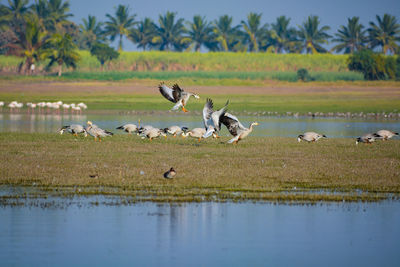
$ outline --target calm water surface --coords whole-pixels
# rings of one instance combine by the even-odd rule
[[[105,266],[277,266],[400,266],[400,202],[366,203],[347,204],[285,205],[242,203],[161,204],[145,203],[125,206],[93,205],[82,205],[74,204],[67,207],[42,208],[29,206],[13,207],[8,206],[0,208],[0,257],[2,266]]]
[[[115,128],[125,123],[133,123],[137,124],[138,119],[141,119],[142,125],[149,124],[159,128],[163,128],[174,125],[185,126],[190,128],[203,127],[201,116],[183,115],[98,115],[91,114],[83,115],[55,115],[33,114],[13,114],[5,113],[0,115],[0,132],[55,132],[63,125],[68,125],[74,123],[85,124],[89,119],[102,128],[118,132]],[[340,118],[280,117],[259,117],[239,116],[239,118],[246,127],[255,120],[261,124],[255,128],[253,135],[258,136],[274,136],[295,137],[301,133],[308,131],[315,131],[325,134],[329,137],[340,137],[353,138],[369,132],[375,132],[381,129],[386,129],[398,132],[400,129],[400,121],[393,120],[351,119]],[[229,135],[224,126],[223,128],[222,135]]]

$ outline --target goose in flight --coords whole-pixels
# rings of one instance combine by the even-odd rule
[[[87,137],[87,133],[85,128],[84,127],[84,126],[77,124],[70,124],[72,125],[64,126],[59,130],[60,135],[61,134],[62,134],[66,131],[76,136],[79,134],[83,133],[85,137]]]
[[[249,127],[249,128],[244,127],[240,122],[237,117],[231,114],[226,112],[222,117],[221,115],[220,121],[226,126],[228,130],[228,131],[235,137],[228,141],[228,143],[232,143],[236,144],[241,140],[247,137],[253,130],[253,126],[259,125],[259,123],[257,122],[252,122]]]
[[[188,112],[188,111],[185,107],[185,106],[189,100],[190,97],[192,96],[197,99],[201,98],[196,94],[184,91],[184,90],[180,88],[178,84],[174,84],[172,88],[172,89],[167,86],[162,82],[163,83],[160,83],[158,87],[161,94],[167,99],[175,104],[171,110],[178,110],[180,107],[184,112]]]
[[[315,132],[305,132],[304,134],[300,134],[297,139],[299,141],[297,142],[305,141],[310,142],[314,142],[322,138],[327,138],[327,136],[326,135],[322,135]]]
[[[113,134],[113,133],[106,130],[104,130],[100,128],[96,125],[94,124],[90,121],[88,121],[87,124],[86,131],[89,135],[93,136],[95,141],[97,140],[97,137],[101,143],[101,137],[112,136]]]
[[[220,131],[221,127],[221,117],[225,115],[229,101],[229,99],[226,103],[224,107],[219,110],[215,111],[214,112],[213,105],[213,101],[210,99],[208,97],[205,105],[203,109],[203,120],[206,131],[206,132],[203,136],[203,138],[207,138],[213,134],[214,135],[218,138],[218,132]]]
[[[374,134],[376,137],[386,141],[387,140],[395,136],[399,136],[399,133],[390,131],[388,130],[380,130],[378,131]]]

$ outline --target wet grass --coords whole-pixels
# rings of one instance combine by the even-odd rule
[[[0,133],[0,185],[24,187],[21,197],[32,196],[28,188],[34,188],[39,196],[48,195],[68,196],[75,195],[116,195],[128,197],[134,201],[160,201],[164,202],[195,201],[285,201],[294,202],[311,201],[375,201],[400,194],[400,140],[381,142],[372,145],[356,145],[353,139],[329,139],[316,143],[298,143],[293,138],[262,138],[250,137],[236,146],[226,144],[228,138],[224,137],[217,141],[210,139],[200,143],[193,139],[172,138],[155,140],[151,143],[138,137],[121,134],[106,139],[102,142],[94,142],[91,138],[75,137],[70,135],[46,134]],[[169,180],[163,179],[162,174],[172,166],[177,170],[176,178]],[[6,194],[0,201],[8,202]],[[89,178],[93,174],[98,174],[98,178]]]
[[[263,91],[263,87],[242,87],[220,86],[213,87],[209,86],[189,85],[182,83],[190,89],[198,93],[203,97],[199,101],[191,100],[187,108],[192,111],[202,111],[205,97],[211,97],[218,106],[223,105],[228,98],[230,101],[229,110],[236,112],[276,112],[280,113],[293,112],[305,113],[310,112],[362,112],[366,113],[371,112],[398,112],[400,105],[400,97],[397,83],[389,83],[387,88],[382,89],[383,83],[373,84],[373,89],[368,88],[369,84],[363,83],[341,88],[331,84],[319,85],[304,88],[299,83],[299,87],[282,86],[282,91],[279,87],[269,86]],[[158,80],[144,85],[104,82],[65,82],[60,83],[34,82],[27,84],[14,81],[10,81],[0,84],[0,101],[10,102],[16,100],[25,103],[47,101],[53,102],[61,100],[67,103],[78,103],[83,101],[89,106],[89,110],[130,110],[142,111],[167,110],[171,109],[171,103],[160,95],[157,88]],[[130,94],[128,89],[131,85],[134,88]]]

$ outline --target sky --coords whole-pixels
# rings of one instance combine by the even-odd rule
[[[320,17],[321,25],[327,25],[331,27],[330,34],[336,33],[339,26],[347,24],[347,18],[354,16],[360,17],[360,21],[364,26],[368,26],[369,21],[376,21],[376,15],[382,16],[386,13],[396,16],[399,24],[400,22],[400,0],[381,0],[377,1],[367,0],[278,0],[271,1],[267,0],[201,0],[197,1],[183,0],[116,0],[70,0],[70,9],[74,16],[71,20],[79,24],[82,23],[82,18],[87,18],[88,14],[96,16],[101,22],[106,20],[105,14],[109,13],[114,16],[115,9],[119,4],[128,5],[132,13],[137,14],[136,19],[140,20],[147,16],[157,22],[159,14],[164,14],[168,11],[177,12],[177,17],[192,21],[193,15],[200,15],[205,16],[208,21],[216,20],[219,16],[227,14],[233,17],[235,25],[239,24],[241,20],[246,20],[247,15],[251,12],[258,13],[262,13],[262,23],[271,23],[275,21],[278,16],[284,15],[291,18],[291,25],[296,26],[302,24],[309,15],[317,15]],[[126,40],[124,43],[124,50],[135,50],[135,46]]]

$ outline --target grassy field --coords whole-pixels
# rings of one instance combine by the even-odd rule
[[[323,83],[300,85],[296,86],[289,83],[273,84],[261,86],[204,86],[187,84],[183,81],[178,81],[186,90],[196,92],[203,98],[199,100],[191,99],[187,107],[190,111],[201,111],[207,97],[211,97],[217,106],[222,106],[228,98],[230,102],[229,109],[236,112],[266,112],[270,111],[282,113],[289,112],[298,112],[302,113],[315,112],[398,112],[400,105],[400,92],[398,83],[394,82],[380,83],[367,83],[363,82],[350,84]],[[173,104],[163,98],[158,91],[157,86],[160,80],[147,80],[127,83],[123,82],[37,82],[5,81],[0,84],[0,101],[10,102],[14,100],[24,102],[56,101],[61,100],[68,103],[78,103],[82,101],[88,104],[90,110],[134,110],[138,111],[169,110]]]
[[[314,55],[292,54],[254,53],[233,53],[217,52],[213,53],[169,52],[152,51],[146,52],[135,52],[122,52],[119,58],[106,66],[108,70],[113,71],[240,71],[238,72],[257,71],[296,71],[301,68],[305,68],[311,71],[317,71],[334,72],[347,71],[347,55],[340,55],[322,54]],[[79,71],[101,71],[101,66],[97,59],[90,55],[89,51],[80,51],[81,59],[77,66]],[[8,56],[0,56],[0,70],[9,71],[15,70],[21,61],[19,58]],[[37,66],[42,69],[48,62],[38,62]]]
[[[155,140],[151,143],[136,136],[118,135],[105,139],[101,142],[94,142],[92,138],[76,137],[70,135],[42,134],[0,133],[0,184],[10,186],[26,186],[38,189],[46,195],[105,194],[128,196],[134,201],[150,200],[155,201],[238,201],[246,200],[291,201],[374,201],[386,198],[392,193],[397,198],[400,193],[400,141],[392,140],[371,145],[356,145],[353,139],[328,139],[315,143],[298,143],[293,138],[262,138],[250,137],[237,145],[226,144],[227,136],[218,140],[208,139],[199,143],[194,139],[171,138]],[[166,180],[161,175],[171,167],[177,169],[177,176],[172,180]],[[29,192],[19,197],[30,197]],[[3,196],[1,200],[5,201],[10,196]],[[98,178],[90,178],[89,175],[98,175]]]

